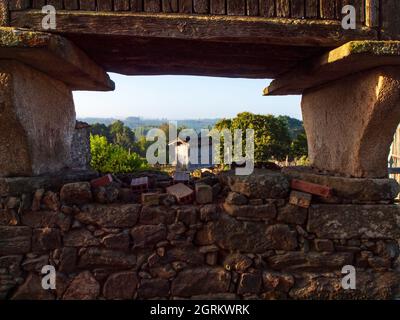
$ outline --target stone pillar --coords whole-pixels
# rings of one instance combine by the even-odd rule
[[[75,125],[75,113],[73,99],[71,90],[63,83],[50,77],[43,73],[16,61],[10,60],[0,60],[0,176],[4,177],[11,176],[23,176],[38,175],[58,172],[70,164],[71,143]]]
[[[308,140],[309,156],[311,165],[319,169],[330,171],[353,177],[362,177],[375,178],[388,177],[387,161],[390,147],[396,129],[400,121],[400,67],[380,67],[375,69],[360,72],[325,84],[319,87],[308,89],[303,93],[302,104],[302,109],[304,124]]]

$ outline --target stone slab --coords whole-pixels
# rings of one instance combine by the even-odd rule
[[[236,175],[234,170],[223,172],[219,174],[219,178],[222,184],[228,186],[233,191],[242,194],[251,199],[270,199],[287,198],[289,191],[289,182],[287,178],[279,172],[263,169],[255,169],[251,175],[242,176]]]
[[[17,196],[26,193],[34,193],[37,189],[54,190],[59,190],[63,184],[79,181],[88,181],[96,177],[98,177],[98,173],[91,171],[68,171],[66,172],[61,172],[56,175],[51,175],[31,177],[16,177],[0,178],[0,196]]]
[[[312,205],[309,209],[309,216],[307,226],[307,231],[316,234],[318,238],[339,239],[351,239],[355,238],[376,239],[400,239],[400,206],[396,205],[332,205],[322,204],[320,205]]]
[[[105,71],[94,62],[82,51],[71,42],[64,38],[50,33],[36,32],[26,29],[4,27],[0,27],[0,59],[10,59],[19,61],[46,74],[51,77],[65,83],[72,90],[84,90],[107,91],[114,90],[115,86]]]
[[[301,94],[306,90],[347,76],[351,74],[381,66],[400,65],[400,41],[370,41],[351,41],[340,47],[332,50],[321,56],[305,62],[292,70],[285,73],[277,77],[268,87],[264,89],[264,95],[278,95]]]
[[[334,176],[325,174],[319,174],[310,167],[286,167],[282,169],[282,173],[291,179],[294,178],[304,180],[309,182],[327,186],[333,189],[333,198],[328,201],[332,202],[340,202],[344,200],[363,202],[374,201],[382,201],[395,199],[400,191],[400,185],[393,179],[356,178],[350,178],[338,176]]]

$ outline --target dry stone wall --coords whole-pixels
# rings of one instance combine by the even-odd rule
[[[168,181],[156,181],[152,187],[160,192],[159,205],[141,205],[137,196],[127,186],[123,178],[107,186],[93,189],[89,182],[83,181],[65,184],[61,189],[39,189],[34,192],[2,197],[0,209],[0,299],[149,299],[156,298],[179,299],[324,299],[356,298],[392,299],[399,296],[400,275],[399,270],[400,209],[396,204],[373,202],[366,204],[321,203],[316,197],[308,209],[288,204],[290,177],[281,173],[259,170],[252,177],[242,178],[229,174],[203,178],[201,182],[209,185],[213,192],[213,203],[178,205],[172,196],[162,193]],[[353,265],[356,269],[357,286],[355,290],[344,290],[340,284],[343,276],[341,272],[343,265]],[[44,290],[41,285],[42,277],[41,270],[44,265],[53,265],[56,270],[56,290]]]

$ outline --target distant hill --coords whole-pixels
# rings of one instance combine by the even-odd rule
[[[148,119],[137,117],[128,117],[124,119],[106,118],[100,118],[90,117],[88,118],[79,118],[78,120],[86,122],[90,124],[100,123],[101,124],[109,125],[115,121],[120,120],[124,122],[124,124],[133,130],[136,131],[141,128],[158,127],[162,124],[171,121],[167,119]],[[219,119],[215,118],[216,119],[189,119],[177,120],[178,127],[183,126],[188,128],[192,128],[198,131],[202,129],[212,128]]]
[[[124,119],[106,118],[95,118],[97,117],[79,118],[78,120],[86,122],[90,124],[100,123],[101,124],[109,125],[117,120],[121,120],[127,126],[137,133],[142,134],[146,132],[150,128],[154,127],[158,127],[164,123],[166,123],[170,120],[166,119],[146,119],[144,118],[131,116]],[[198,133],[202,129],[212,128],[219,119],[215,118],[213,119],[189,119],[177,120],[178,127],[182,126],[195,129]],[[303,131],[303,121],[287,116],[278,116],[288,122],[289,127],[289,131],[292,138],[297,137],[297,134]]]

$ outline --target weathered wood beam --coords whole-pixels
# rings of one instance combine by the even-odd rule
[[[343,78],[351,74],[381,66],[394,65],[400,65],[400,41],[352,41],[323,55],[323,56],[303,63],[294,69],[283,74],[271,82],[269,86],[264,89],[264,95],[278,95],[301,94],[306,90],[310,88],[314,88],[332,81]]]
[[[382,4],[381,12],[382,22],[381,20],[382,30],[382,37],[385,39],[400,39],[400,0],[386,0],[380,3]]]
[[[0,26],[8,26],[9,24],[9,16],[8,1],[10,0],[5,0],[0,2]]]
[[[260,15],[264,17],[274,17],[275,15],[275,1],[273,0],[260,0]]]
[[[34,68],[66,84],[73,90],[85,90],[108,91],[114,89],[114,84],[104,70],[92,61],[86,54],[65,38],[48,33],[25,31],[7,27],[0,27],[0,59],[7,59],[19,61]]]
[[[366,0],[366,25],[369,27],[374,28],[379,26],[379,0]]]
[[[355,30],[343,30],[339,21],[306,20],[302,19],[271,19],[260,17],[199,16],[179,14],[110,13],[98,13],[75,11],[59,11],[57,15],[57,34],[81,34],[138,37],[170,38],[177,39],[212,41],[232,43],[266,43],[282,45],[289,45],[337,47],[351,40],[370,39],[377,39],[377,31],[365,27],[360,27]],[[11,12],[11,25],[17,27],[27,27],[40,31],[42,27],[41,23],[43,16],[38,10]]]

